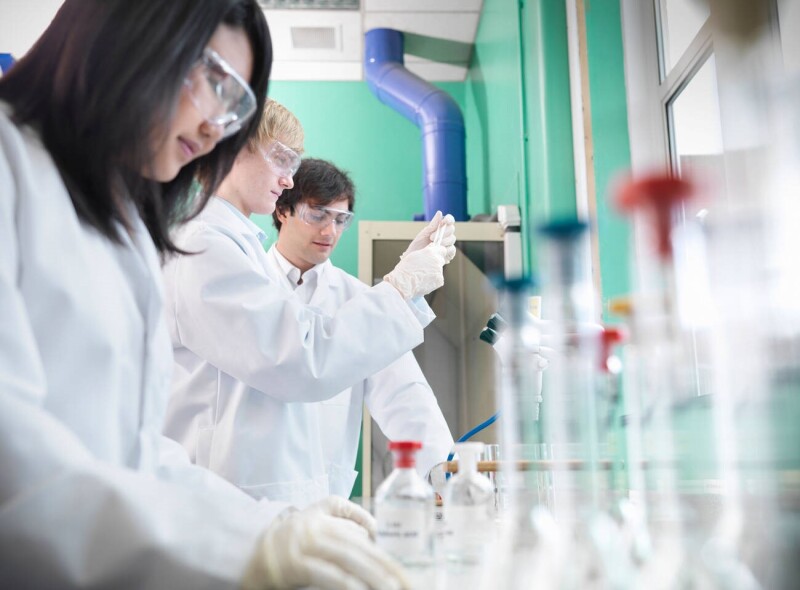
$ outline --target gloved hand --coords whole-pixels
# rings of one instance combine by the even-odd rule
[[[267,528],[246,571],[242,584],[243,590],[268,589],[284,589],[310,586],[334,590],[359,590],[363,589],[398,590],[411,587],[400,566],[370,541],[369,536],[375,529],[374,519],[369,513],[343,498],[330,497],[301,511],[294,512]]]
[[[365,529],[371,539],[375,540],[376,530],[376,522],[373,516],[368,512],[356,504],[341,497],[337,496],[329,496],[307,507],[304,511],[308,514],[315,514],[332,516],[353,521]]]
[[[456,253],[456,249],[454,245],[456,241],[455,230],[455,221],[452,215],[449,214],[443,217],[441,211],[437,211],[430,223],[418,233],[406,250],[401,256],[401,259],[412,252],[422,250],[437,238],[437,232],[441,226],[441,232],[438,236],[438,243],[446,248],[446,263],[451,262]]]
[[[413,252],[407,252],[394,269],[384,276],[384,280],[396,288],[405,299],[410,299],[414,297],[427,294],[440,287],[444,284],[443,267],[446,262],[446,247],[430,244],[424,248]]]

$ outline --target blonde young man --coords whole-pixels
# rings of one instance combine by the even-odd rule
[[[422,342],[424,329],[434,315],[421,296],[443,285],[443,266],[455,256],[453,219],[439,216],[419,234],[393,271],[378,285],[364,290],[330,313],[302,302],[270,272],[270,260],[262,245],[264,235],[249,218],[252,213],[271,214],[282,191],[293,186],[292,178],[300,163],[303,135],[298,119],[277,103],[271,100],[264,111],[261,133],[239,156],[232,170],[207,208],[177,236],[176,243],[184,250],[198,254],[176,257],[165,266],[166,305],[175,359],[173,387],[165,429],[166,434],[182,443],[195,463],[214,470],[252,496],[304,506],[342,487],[338,482],[342,476],[319,455],[319,425],[307,419],[306,404],[328,400],[383,369]],[[444,226],[442,246],[430,242],[440,224]]]

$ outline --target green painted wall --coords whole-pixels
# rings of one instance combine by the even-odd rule
[[[576,215],[566,12],[565,2],[548,0],[485,0],[466,88],[467,152],[470,184],[469,203],[471,213],[479,208],[494,210],[498,204],[519,204],[526,226],[526,259],[531,270],[537,270],[536,235],[529,230],[547,221]],[[595,151],[594,167],[598,206],[597,226],[602,274],[603,299],[628,292],[628,235],[626,225],[608,208],[608,188],[610,179],[630,165],[619,4],[619,0],[586,1],[586,17],[592,111],[592,128]]]
[[[626,222],[611,209],[611,188],[617,176],[630,171],[630,150],[628,133],[622,38],[619,0],[585,0],[590,86],[595,178],[597,198],[597,226],[599,234],[601,276],[604,319],[615,321],[605,311],[608,300],[613,297],[629,293],[630,287],[629,271],[630,231]]]
[[[516,204],[523,208],[525,202],[525,171],[524,167],[520,76],[519,21],[515,0],[485,0],[481,16],[466,86],[466,107],[465,118],[467,137],[468,199],[470,212],[493,212],[499,204]]]
[[[525,143],[528,172],[528,217],[532,229],[549,220],[577,217],[572,131],[566,10],[565,2],[553,2],[549,0],[529,1],[521,5],[521,32],[523,51],[523,80],[526,126]],[[530,238],[533,269],[537,268],[537,234],[532,230]]]
[[[268,94],[289,108],[303,124],[306,137],[304,155],[327,159],[350,173],[356,187],[356,220],[411,220],[413,215],[422,212],[422,154],[419,130],[416,126],[378,101],[363,82],[271,82]],[[355,224],[342,237],[332,257],[333,262],[352,274],[357,274],[357,230]],[[464,83],[442,83],[440,87],[451,94],[463,109]],[[255,222],[265,229],[269,229],[270,243],[275,240],[270,217],[254,216]]]
[[[468,160],[478,163],[471,186],[470,205],[481,200],[475,193],[476,184],[483,193],[483,201],[493,210],[498,204],[511,203],[519,205],[527,229],[526,257],[532,270],[537,269],[536,236],[530,229],[552,219],[576,216],[565,3],[546,0],[486,0],[477,34],[473,60],[467,83]]]

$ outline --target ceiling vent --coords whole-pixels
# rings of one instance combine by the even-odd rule
[[[292,9],[329,10],[341,9],[344,10],[360,10],[360,0],[258,0],[259,5],[265,9],[279,10]]]
[[[336,29],[333,27],[321,27],[291,26],[291,40],[293,49],[332,50],[339,49],[337,41]]]

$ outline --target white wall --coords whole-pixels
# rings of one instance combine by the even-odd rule
[[[0,53],[10,53],[17,59],[23,56],[49,24],[62,3],[62,0],[0,0]]]

